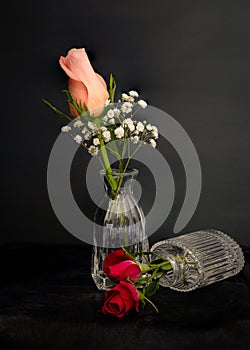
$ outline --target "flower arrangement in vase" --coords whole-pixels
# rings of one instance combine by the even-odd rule
[[[42,100],[55,112],[68,121],[67,125],[62,126],[61,131],[68,134],[91,155],[99,160],[102,168],[101,174],[105,187],[105,197],[98,207],[93,219],[93,250],[91,268],[91,273],[98,290],[106,290],[113,286],[114,282],[104,273],[103,264],[105,257],[113,251],[124,247],[133,254],[148,250],[149,246],[145,228],[145,217],[142,208],[134,196],[133,191],[133,181],[138,174],[138,169],[130,169],[130,163],[134,156],[144,144],[148,144],[154,148],[157,146],[158,130],[156,126],[149,123],[145,120],[136,120],[136,114],[147,107],[147,102],[140,98],[139,94],[135,89],[123,94],[116,100],[117,83],[114,76],[110,74],[108,87],[102,76],[95,72],[84,48],[69,50],[66,56],[61,56],[58,62],[68,77],[68,89],[64,90],[70,113],[65,113],[59,110],[47,100]],[[138,262],[142,262],[143,256],[137,255]],[[116,162],[112,163],[111,158]]]

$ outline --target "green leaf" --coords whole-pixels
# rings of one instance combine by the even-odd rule
[[[145,307],[146,303],[144,299],[140,299],[142,307],[142,309]]]
[[[72,103],[73,103],[73,99],[69,91],[67,90],[62,90],[62,92],[66,94],[67,98],[67,102]]]
[[[144,294],[139,290],[137,290],[140,300],[144,300]]]
[[[136,280],[139,282],[137,283],[136,281],[135,286],[138,287],[143,286],[143,285],[148,283],[148,281],[145,277],[145,279],[140,279]]]
[[[160,278],[166,273],[164,273],[160,271],[159,271],[155,274],[154,278]]]
[[[150,297],[156,293],[159,288],[159,282],[156,280],[151,283],[150,284],[146,290],[146,293],[145,293],[147,297]]]
[[[133,261],[135,261],[135,256],[131,251],[130,253],[130,248],[128,247],[123,247],[124,252],[125,250],[126,255],[130,256]]]
[[[154,279],[156,276],[158,272],[158,269],[155,269],[152,274],[151,277],[151,279]]]
[[[86,111],[82,108],[82,104],[80,101],[80,105],[77,101],[78,100],[73,99],[73,98],[69,91],[68,90],[64,90],[62,91],[66,94],[67,98],[67,101],[74,106],[74,107],[79,114],[80,115]]]
[[[144,274],[150,270],[151,270],[151,267],[146,264],[140,263],[139,266],[141,270],[141,273]]]
[[[41,100],[50,107],[55,113],[64,118],[70,121],[73,119],[71,118],[70,117],[59,110],[49,102],[47,100],[43,99]]]
[[[110,76],[110,80],[109,85],[111,88],[113,84],[113,76],[111,72]]]
[[[174,269],[173,268],[171,264],[170,263],[168,264],[162,265],[161,268],[162,270],[167,271]]]
[[[116,82],[111,72],[109,82],[109,99],[110,99],[112,103],[114,103],[116,88],[117,87]]]

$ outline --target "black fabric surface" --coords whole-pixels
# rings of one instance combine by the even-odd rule
[[[176,292],[162,287],[153,300],[159,308],[160,313],[156,314],[153,308],[148,304],[145,309],[138,313],[132,312],[120,320],[100,313],[103,302],[103,294],[97,290],[90,276],[90,266],[91,246],[65,246],[22,244],[20,245],[4,245],[0,247],[1,272],[0,287],[0,349],[23,349],[27,350],[36,349],[76,350],[81,349],[179,349],[250,349],[250,248],[243,247],[246,263],[243,269],[238,275],[191,292],[185,293]]]

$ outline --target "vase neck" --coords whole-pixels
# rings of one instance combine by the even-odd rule
[[[138,173],[138,169],[129,169],[125,172],[121,172],[120,173],[118,169],[111,169],[110,173],[103,170],[100,171],[100,173],[104,182],[105,191],[108,196],[113,199],[116,199],[127,194],[132,194],[133,192],[133,187],[134,181],[133,181],[136,177]]]

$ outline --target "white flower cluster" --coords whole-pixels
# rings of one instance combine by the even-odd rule
[[[128,94],[126,93],[122,93],[121,97],[121,101],[125,101],[124,105],[126,103],[132,104],[136,102],[140,107],[145,108],[147,107],[147,102],[143,100],[142,99],[138,100],[139,96],[138,92],[133,90],[130,90]]]
[[[140,142],[144,144],[148,142],[151,146],[155,148],[157,144],[155,140],[158,139],[158,130],[156,126],[152,126],[151,124],[146,121],[140,122],[142,121],[134,121],[130,118],[126,118],[123,122],[121,126],[118,128],[123,128],[124,132],[124,133],[132,142],[136,144]]]
[[[77,143],[83,145],[92,156],[98,155],[99,149],[110,141],[128,139],[135,144],[139,143],[144,144],[148,143],[155,148],[157,144],[155,140],[158,138],[158,131],[157,127],[152,125],[146,121],[137,121],[133,119],[136,112],[141,108],[145,109],[147,106],[147,102],[139,98],[138,92],[132,90],[127,93],[122,93],[121,98],[117,104],[112,104],[109,99],[106,101],[103,116],[100,118],[98,123],[96,122],[97,118],[85,121],[84,118],[80,117],[75,118],[74,122],[61,128],[61,132],[70,132]],[[134,112],[135,107],[136,107],[136,111]]]

